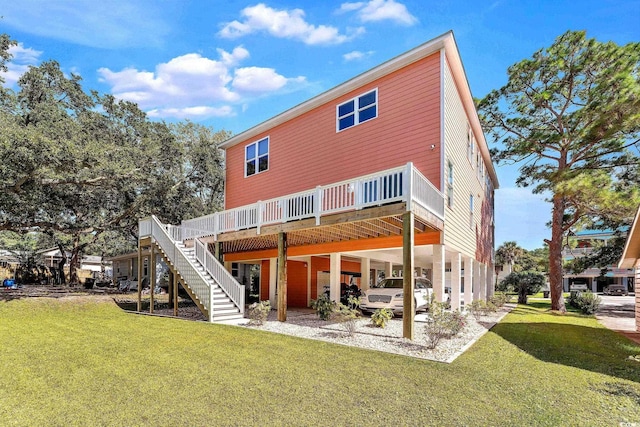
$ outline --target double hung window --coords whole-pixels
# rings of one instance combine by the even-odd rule
[[[374,118],[377,117],[377,89],[374,90],[354,98],[337,106],[337,130],[338,132]]]
[[[269,164],[269,136],[246,146],[245,149],[245,176],[247,177],[268,170]]]

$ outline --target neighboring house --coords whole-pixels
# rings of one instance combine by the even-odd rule
[[[631,269],[634,271],[635,279],[635,284],[640,283],[640,207],[639,207],[630,230],[628,231],[626,243],[618,267],[622,269]],[[636,330],[640,333],[640,292],[635,291],[635,308]]]
[[[366,290],[381,275],[404,274],[406,286],[411,286],[413,274],[431,278],[437,300],[446,300],[445,286],[451,288],[451,303],[454,308],[492,295],[494,279],[494,191],[499,184],[452,32],[434,39],[227,140],[221,147],[226,151],[225,211],[185,221],[178,227],[160,225],[155,218],[140,221],[141,247],[158,247],[174,269],[187,268],[190,273],[179,274],[181,282],[198,281],[206,291],[208,284],[188,263],[203,267],[232,300],[243,309],[244,302],[234,284],[217,266],[214,258],[223,259],[226,270],[250,265],[259,272],[259,297],[279,307],[279,320],[286,318],[286,307],[306,307],[328,288],[331,300],[339,300],[341,283],[354,283]],[[215,318],[201,297],[205,312]],[[205,254],[208,247],[216,256]]]
[[[7,278],[14,278],[16,270],[20,263],[18,258],[14,254],[8,250],[0,249],[0,280]]]
[[[89,255],[82,256],[79,269],[94,272],[100,272],[105,270],[105,268],[109,269],[111,265],[108,261],[103,261],[102,257]],[[57,248],[49,248],[37,252],[41,260],[43,265],[49,268],[57,268],[63,257],[61,251]],[[67,263],[64,268],[68,268],[68,261],[71,257],[71,253],[68,251],[66,255],[67,259]]]
[[[594,292],[602,292],[605,287],[613,284],[625,286],[630,291],[634,291],[634,274],[632,269],[624,268],[620,268],[617,266],[611,265],[603,278],[600,268],[590,268],[578,274],[574,274],[565,270],[563,277],[563,289],[568,292],[572,284],[577,283],[586,284],[588,289]],[[601,245],[607,246],[609,240],[615,236],[613,230],[583,230],[575,233],[572,237],[576,240],[576,247],[563,250],[563,263],[593,253]]]

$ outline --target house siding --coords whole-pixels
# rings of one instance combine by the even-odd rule
[[[453,208],[445,206],[445,217],[444,244],[461,252],[463,255],[473,257],[477,260],[486,263],[490,263],[493,246],[493,235],[491,223],[493,212],[493,206],[492,197],[487,199],[483,183],[478,179],[476,158],[478,147],[477,143],[480,139],[474,134],[475,140],[474,157],[470,163],[467,153],[467,137],[469,117],[462,103],[459,92],[448,64],[445,59],[443,72],[444,78],[444,132],[445,148],[443,161],[445,170],[449,161],[453,162],[454,173]],[[470,195],[474,196],[473,224],[471,224],[469,211]]]
[[[292,193],[406,164],[411,161],[437,188],[441,189],[440,120],[440,53],[436,52],[399,70],[349,92],[249,140],[242,141],[226,150],[226,187],[225,208],[228,209]],[[378,89],[378,116],[374,119],[336,133],[336,106],[376,88]],[[244,178],[244,146],[267,136],[270,138],[268,171]]]

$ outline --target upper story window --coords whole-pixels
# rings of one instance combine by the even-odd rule
[[[269,164],[269,136],[246,146],[245,149],[245,176],[247,177],[268,170]]]
[[[453,163],[450,161],[448,161],[447,166],[447,183],[446,190],[447,204],[449,208],[453,208],[453,201],[454,203],[453,192],[454,178]]]
[[[473,167],[474,159],[474,147],[475,145],[473,135],[471,128],[469,124],[467,124],[467,156],[469,161],[472,165]]]
[[[374,90],[354,98],[337,106],[337,130],[338,132],[374,118],[377,117],[377,89]]]
[[[484,184],[484,163],[480,149],[478,146],[477,153],[477,175],[478,179],[483,186]]]

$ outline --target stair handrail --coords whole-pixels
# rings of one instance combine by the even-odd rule
[[[245,286],[239,283],[233,276],[215,256],[208,248],[208,245],[196,237],[194,240],[196,258],[204,268],[207,273],[212,277],[226,294],[236,305],[239,309],[241,314],[244,314],[245,300]]]
[[[185,280],[189,287],[193,289],[204,306],[209,312],[211,317],[212,312],[210,303],[211,285],[203,274],[193,265],[184,252],[171,237],[170,232],[166,226],[159,221],[153,214],[151,217],[151,232],[150,234],[154,241],[158,243],[171,263],[174,265],[177,271]]]

